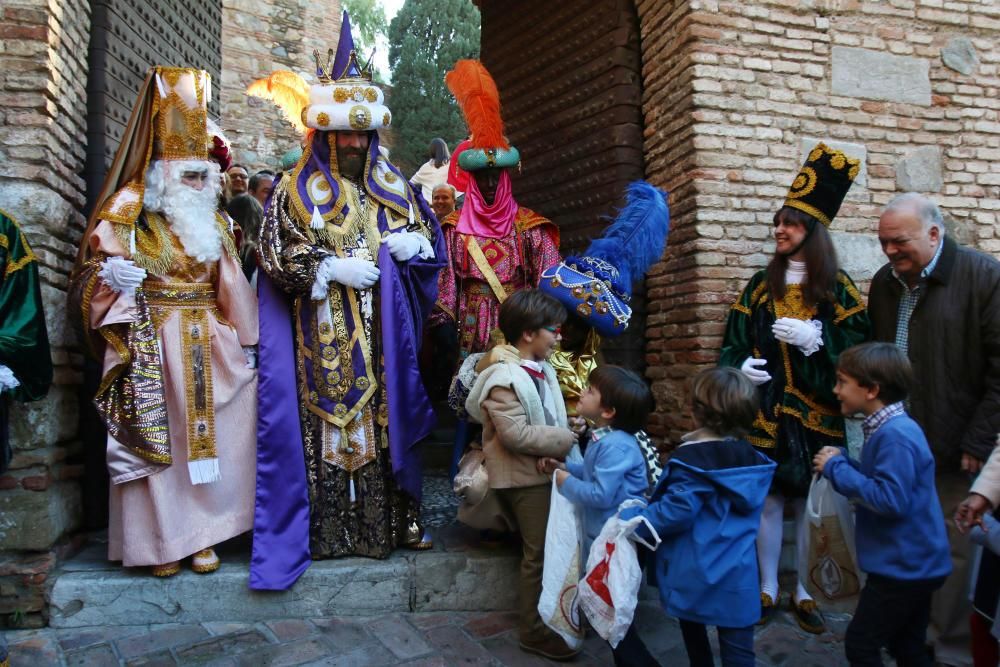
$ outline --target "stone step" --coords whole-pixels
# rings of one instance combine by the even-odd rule
[[[319,618],[349,615],[368,616],[399,612],[511,610],[515,608],[520,547],[516,543],[487,548],[480,543],[477,531],[455,525],[432,529],[435,549],[424,552],[398,550],[385,560],[355,558],[315,561],[289,592],[261,592],[248,589],[249,541],[241,538],[220,546],[221,569],[203,576],[186,569],[172,578],[153,578],[146,568],[123,568],[106,560],[106,545],[93,545],[57,569],[50,599],[50,625],[57,628],[221,621],[234,622],[255,622],[281,618]]]

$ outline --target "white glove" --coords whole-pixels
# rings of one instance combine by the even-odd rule
[[[146,270],[135,265],[133,261],[119,256],[112,256],[102,262],[101,269],[98,274],[102,279],[113,291],[130,296],[134,295],[135,290],[141,285],[147,274]]]
[[[380,271],[373,262],[358,258],[341,258],[332,256],[324,259],[319,266],[312,289],[311,295],[314,300],[321,300],[326,298],[329,289],[328,285],[332,280],[347,286],[358,289],[368,289],[378,282]]]
[[[787,317],[778,319],[771,328],[776,340],[799,347],[804,355],[808,356],[815,352],[823,345],[822,336],[822,323],[817,320],[805,321]]]
[[[246,361],[246,368],[251,369],[256,369],[258,364],[257,353],[257,349],[253,346],[243,346],[242,348]]]
[[[405,231],[392,234],[386,237],[384,241],[393,258],[398,262],[405,262],[419,254],[421,259],[432,259],[434,254],[429,242],[424,236],[418,233]]]
[[[749,357],[744,362],[740,369],[743,373],[755,386],[759,386],[773,379],[766,370],[762,370],[768,362],[764,359]]]
[[[9,389],[14,389],[21,385],[10,368],[0,363],[0,393]]]

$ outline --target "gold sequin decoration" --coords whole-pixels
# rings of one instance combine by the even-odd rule
[[[804,166],[793,182],[792,186],[788,193],[787,197],[793,199],[798,199],[806,196],[812,192],[817,184],[817,174],[812,167]]]
[[[330,122],[330,118],[328,114],[324,112],[317,113],[317,124],[321,126],[329,126]]]
[[[186,419],[188,430],[188,457],[190,461],[217,458],[215,432],[211,353],[211,338],[207,313],[202,309],[182,309],[181,314],[181,327],[184,374],[184,384],[186,400]]]
[[[348,116],[349,123],[352,129],[359,131],[369,129],[371,122],[371,115],[369,111],[365,106],[357,105],[350,109]]]

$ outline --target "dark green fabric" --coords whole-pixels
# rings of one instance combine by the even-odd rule
[[[748,439],[779,464],[775,479],[792,495],[798,495],[803,483],[807,490],[811,470],[803,462],[822,446],[844,443],[844,423],[833,390],[838,355],[849,347],[870,340],[870,322],[856,287],[846,273],[840,272],[833,290],[834,301],[825,301],[819,304],[812,318],[822,322],[823,346],[807,358],[796,346],[779,344],[770,330],[776,319],[775,306],[766,287],[766,272],[761,271],[754,275],[730,311],[725,332],[720,365],[740,368],[748,357],[765,358],[771,381],[760,386],[761,410]],[[782,417],[800,424],[792,438]]]
[[[17,401],[34,401],[45,396],[52,381],[52,365],[46,326],[44,318],[37,262],[19,227],[8,215],[0,211],[0,259],[0,363],[9,367],[20,383],[20,387],[7,393]]]

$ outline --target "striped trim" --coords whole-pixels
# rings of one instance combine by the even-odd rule
[[[832,223],[831,219],[825,214],[816,208],[807,203],[798,200],[790,199],[786,199],[783,205],[794,208],[804,212],[814,217],[822,223],[825,227],[829,228]]]

